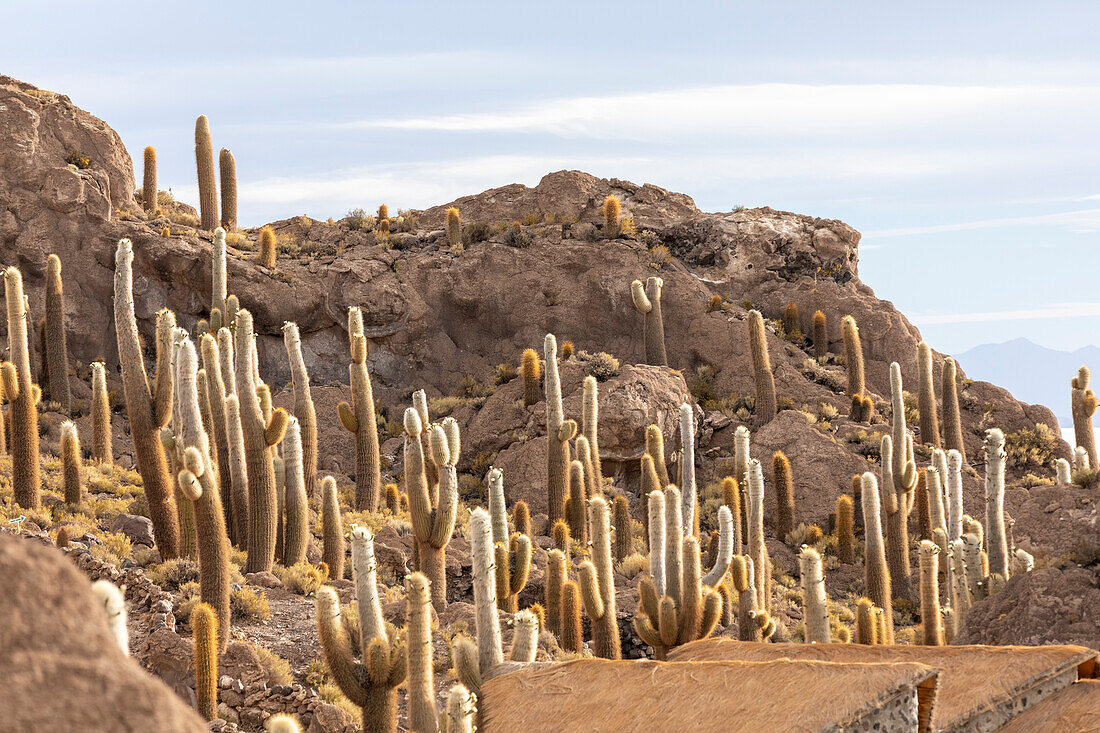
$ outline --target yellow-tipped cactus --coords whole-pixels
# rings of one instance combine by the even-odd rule
[[[829,345],[826,316],[821,310],[817,310],[814,314],[812,319],[813,333],[813,343],[814,355],[817,357],[823,357],[828,353]]]
[[[357,331],[350,335],[351,347],[351,360],[349,372],[353,403],[341,402],[338,406],[338,415],[342,426],[356,436],[356,489],[354,502],[357,511],[377,511],[382,486],[380,456],[373,392],[369,373],[366,365],[367,347],[366,339],[360,326]],[[427,420],[422,420],[425,428]]]
[[[852,497],[845,495],[837,497],[836,511],[837,558],[840,562],[846,564],[853,564],[855,560],[855,540],[853,519],[854,505]]]
[[[32,382],[28,338],[28,315],[23,291],[22,274],[14,267],[9,267],[4,272],[10,362],[5,367],[3,391],[10,404],[9,413],[11,432],[9,443],[12,460],[13,495],[16,504],[25,509],[35,509],[39,506],[41,486],[38,449],[38,418],[36,394],[40,396],[40,391]]]
[[[603,231],[606,237],[610,239],[617,238],[621,231],[621,203],[619,198],[614,195],[608,195],[605,199],[601,209],[604,218]]]
[[[661,303],[663,280],[656,276],[648,278],[644,284],[639,280],[634,280],[631,285],[632,300],[636,309],[644,315],[643,344],[645,358],[644,363],[656,366],[668,366]]]
[[[217,719],[217,694],[218,686],[217,663],[218,652],[216,640],[218,624],[214,609],[206,603],[200,603],[191,611],[190,624],[192,628],[194,651],[195,684],[198,713],[209,722]]]
[[[82,473],[80,443],[75,424],[69,420],[61,424],[60,433],[60,447],[65,501],[68,506],[75,508],[82,504]]]
[[[113,458],[111,420],[111,412],[106,382],[106,370],[104,362],[92,362],[92,418],[93,432],[92,455],[93,459],[108,466],[113,464]]]
[[[666,463],[663,434],[659,426],[652,424],[646,428],[646,455],[650,456],[658,478],[658,489],[662,489],[671,482]]]
[[[793,528],[794,499],[793,490],[793,480],[789,458],[781,451],[776,451],[773,456],[772,464],[773,470],[773,481],[776,493],[776,510],[775,527],[776,535],[781,539],[786,538]]]
[[[446,212],[446,237],[452,253],[459,254],[463,249],[461,229],[462,229],[462,222],[458,208],[454,207],[449,207]]]
[[[341,517],[336,481],[333,477],[327,476],[322,479],[321,485],[322,511],[322,560],[329,566],[331,578],[341,579],[344,575],[345,547],[343,525]]]
[[[144,150],[143,193],[143,209],[149,214],[155,214],[158,207],[157,166],[156,149],[152,146],[146,146]]]
[[[228,149],[222,148],[219,154],[219,162],[221,205],[221,224],[227,231],[234,231],[237,226],[237,189],[236,166],[234,156]]]
[[[848,315],[842,319],[842,334],[844,343],[848,377],[848,397],[865,394],[866,388],[863,351],[858,327],[855,320],[852,316]]]
[[[518,610],[518,595],[527,584],[531,563],[531,542],[527,536],[513,533],[508,544],[498,542],[494,547],[497,604],[501,609],[512,614]]]
[[[49,386],[50,401],[60,403],[66,415],[72,412],[72,401],[69,380],[67,337],[65,322],[65,307],[60,258],[55,254],[50,254],[47,260],[47,281],[45,327],[45,358],[48,364]]]
[[[259,237],[257,259],[260,265],[269,269],[274,269],[276,265],[277,253],[277,242],[274,230],[269,226],[265,226],[260,230]]]
[[[200,206],[201,228],[211,232],[218,224],[218,206],[212,141],[208,118],[204,115],[200,115],[196,120],[195,133],[195,151],[198,179]]]
[[[752,310],[748,316],[750,350],[752,355],[756,402],[756,418],[762,423],[768,422],[777,415],[777,402],[776,393],[762,316],[758,311]]]
[[[878,636],[878,624],[875,616],[875,608],[873,602],[867,598],[862,598],[857,601],[855,615],[855,644],[874,645],[880,643]]]

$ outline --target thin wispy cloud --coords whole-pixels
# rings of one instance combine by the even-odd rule
[[[934,225],[868,231],[864,233],[865,237],[883,238],[933,234],[950,232],[1033,225],[1065,225],[1075,232],[1090,232],[1100,230],[1100,209],[1088,209],[1077,211],[1019,217],[1008,217]]]
[[[920,326],[993,322],[1077,318],[1091,318],[1100,317],[1100,302],[1081,302],[1079,303],[1060,303],[1045,305],[1038,308],[968,313],[949,313],[912,316],[908,319],[915,325]]]

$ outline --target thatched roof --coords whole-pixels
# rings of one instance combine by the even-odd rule
[[[924,691],[924,708],[935,691],[936,671],[921,664],[840,664],[824,662],[703,662],[681,663],[584,659],[562,664],[516,670],[484,682],[479,700],[482,719],[481,733],[619,731],[690,731],[694,733],[777,730],[815,732],[856,723],[915,687]]]
[[[1050,696],[1015,718],[1000,730],[1006,733],[1061,733],[1065,731],[1073,731],[1077,733],[1100,733],[1100,680],[1082,680]]]
[[[762,661],[782,658],[851,663],[919,663],[941,670],[932,715],[932,729],[941,730],[958,726],[1014,698],[1033,687],[1076,667],[1080,677],[1093,677],[1098,652],[1084,647],[1066,645],[1033,647],[1013,646],[872,646],[852,644],[778,644],[742,642],[726,638],[713,638],[698,641],[679,647],[669,654],[669,661],[714,661],[731,660]]]

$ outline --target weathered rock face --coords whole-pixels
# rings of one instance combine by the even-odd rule
[[[0,698],[0,716],[10,730],[150,730],[200,733],[208,729],[203,720],[164,685],[140,668],[135,660],[123,656],[108,628],[106,616],[93,594],[88,580],[57,550],[5,533],[0,534],[0,574],[5,580],[6,591],[0,599],[0,663],[5,671],[6,694]]]

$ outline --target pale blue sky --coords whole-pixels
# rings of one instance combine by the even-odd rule
[[[161,186],[194,203],[193,122],[199,113],[211,118],[215,146],[232,148],[238,162],[241,222],[250,225],[297,214],[339,217],[355,206],[422,207],[512,181],[534,184],[546,172],[570,167],[684,191],[706,211],[761,205],[846,221],[864,233],[860,271],[865,282],[911,317],[935,348],[948,353],[1020,336],[1063,350],[1100,342],[1100,295],[1093,284],[1100,261],[1100,153],[1092,139],[1100,124],[1100,59],[1095,42],[1100,6],[1084,2],[929,2],[903,9],[881,2],[638,3],[235,3],[7,2],[2,10],[10,31],[0,49],[0,72],[61,92],[114,126],[136,159],[146,143],[158,148]]]

